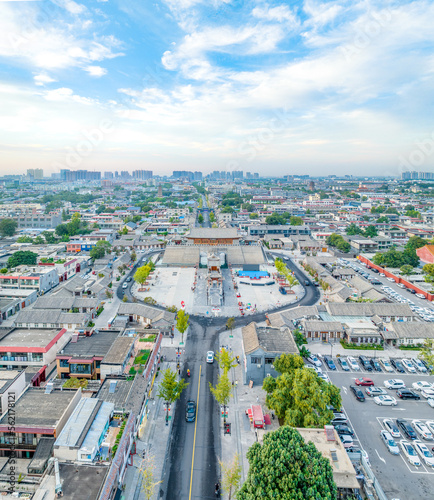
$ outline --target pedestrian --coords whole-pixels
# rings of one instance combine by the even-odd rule
[[[259,403],[259,396],[257,396],[256,401],[257,399],[257,403]]]

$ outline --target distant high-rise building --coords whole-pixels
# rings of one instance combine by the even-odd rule
[[[314,191],[315,189],[315,183],[312,181],[310,181],[308,185],[310,191]]]
[[[250,180],[253,179],[253,176],[251,172],[246,172],[246,179]]]
[[[203,176],[202,172],[199,171],[195,171],[193,174],[193,180],[196,181],[201,181],[203,180]]]
[[[132,176],[134,179],[141,180],[147,180],[153,177],[153,173],[152,171],[144,170],[135,170],[134,172],[133,170]]]
[[[254,177],[255,179],[259,179],[259,173],[254,173]]]
[[[104,172],[104,179],[108,179],[107,180],[115,178],[114,177],[114,176],[113,172],[111,172],[107,171],[109,172]]]
[[[158,187],[158,191],[157,195],[160,199],[163,196],[162,185],[159,185]]]
[[[428,172],[408,171],[402,173],[401,178],[403,180],[434,180],[434,173]]]
[[[28,177],[32,177],[34,179],[43,179],[43,169],[27,169],[27,175]]]

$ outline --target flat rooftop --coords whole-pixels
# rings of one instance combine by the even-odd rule
[[[55,338],[60,333],[61,329],[37,329],[15,328],[1,338],[0,343],[0,350],[4,352],[4,348],[17,347],[18,349],[25,348],[46,348]]]
[[[119,379],[114,379],[106,378],[103,383],[96,397],[100,400],[114,404],[114,409],[116,412],[120,412],[127,408],[127,403],[128,399],[133,387],[133,380]],[[110,392],[110,382],[116,382],[114,392]]]
[[[49,394],[45,394],[45,389],[33,388],[29,388],[15,403],[15,427],[55,427],[76,394],[76,391],[54,391]],[[8,425],[7,413],[6,412],[0,420],[0,425]]]
[[[109,468],[104,466],[91,466],[71,464],[71,465],[60,463],[60,475],[62,483],[63,500],[96,500],[108,472]],[[52,474],[54,475],[54,470]]]
[[[0,370],[0,394],[3,394],[7,389],[22,372],[22,370]]]
[[[119,336],[120,332],[119,330],[100,330],[99,332],[87,337],[80,336],[76,342],[69,342],[63,350],[62,356],[76,356],[80,357],[91,356],[105,356],[108,352],[118,336]]]
[[[131,337],[124,337],[117,337],[111,346],[109,350],[106,355],[102,361],[102,363],[107,364],[120,364],[124,363],[126,357],[131,350],[131,348],[135,341],[135,338]]]

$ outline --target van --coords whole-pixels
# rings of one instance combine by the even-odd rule
[[[359,356],[359,360],[362,365],[364,369],[370,372],[372,371],[372,365],[370,359],[365,356],[361,355]]]

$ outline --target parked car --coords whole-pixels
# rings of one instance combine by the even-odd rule
[[[426,424],[429,429],[433,434],[434,436],[434,421],[430,420],[425,422],[427,423]]]
[[[419,466],[422,464],[421,463],[417,454],[414,447],[413,448],[412,444],[407,441],[401,439],[400,444],[401,448],[407,460],[411,465],[415,466]]]
[[[365,397],[362,391],[359,387],[351,385],[350,384],[350,389],[353,393],[355,395],[356,399],[362,402],[366,401],[365,400]]]
[[[331,421],[331,425],[344,424],[348,422],[348,420],[345,414],[341,413],[335,413],[332,420]]]
[[[393,369],[389,361],[390,360],[384,359],[386,358],[381,358],[379,361],[384,370],[384,371],[389,372],[393,372]]]
[[[339,436],[341,441],[342,441],[344,448],[347,448],[353,446],[353,440],[351,436],[347,435],[340,434]]]
[[[381,368],[380,364],[377,359],[376,360],[375,358],[371,360],[374,370],[378,372],[382,372],[382,368]]]
[[[185,414],[185,418],[187,422],[194,422],[196,418],[196,402],[192,400],[188,400],[186,404]]]
[[[366,394],[371,397],[386,395],[387,395],[387,390],[386,392],[383,388],[371,386],[372,387],[367,387],[365,390]]]
[[[434,408],[434,398],[428,398],[427,401],[428,404],[433,408]]]
[[[413,383],[412,386],[414,390],[418,390],[419,391],[427,389],[432,389],[432,384],[426,381],[419,381]]]
[[[412,423],[413,427],[420,436],[424,439],[428,441],[432,441],[434,439],[433,435],[426,425],[420,420],[413,420]]]
[[[416,392],[409,389],[403,388],[405,389],[401,389],[397,390],[397,396],[402,399],[409,399],[420,400],[420,395],[416,393]]]
[[[418,440],[417,440],[413,442],[413,445],[419,455],[424,463],[428,466],[430,467],[434,467],[434,458],[433,454],[429,451],[428,447],[422,442]]]
[[[336,370],[336,366],[332,358],[328,356],[324,356],[324,361],[330,370]]]
[[[338,424],[334,426],[335,429],[338,434],[344,434],[352,436],[354,436],[354,432],[348,425],[344,424]]]
[[[388,389],[397,390],[397,389],[401,389],[406,387],[404,381],[400,379],[389,379],[384,382],[384,386]]]
[[[365,356],[361,355],[359,356],[359,360],[362,366],[365,370],[370,372],[373,368],[371,362],[371,360]]]
[[[382,442],[383,442],[388,450],[391,454],[397,455],[401,452],[400,451],[396,443],[390,433],[384,430],[381,430],[380,433]]]
[[[345,357],[340,357],[339,356],[338,361],[341,366],[341,367],[344,371],[348,371],[350,370],[346,359]]]
[[[401,434],[396,424],[395,423],[392,419],[383,419],[383,424],[385,428],[392,436],[392,437],[397,438],[401,437]]]
[[[419,359],[415,358],[413,358],[412,361],[418,371],[422,373],[426,373],[427,372],[427,368],[424,365]]]
[[[398,359],[392,358],[390,360],[391,365],[394,367],[397,372],[401,373],[405,373],[405,370],[402,364]]]
[[[383,396],[378,396],[374,397],[374,401],[377,405],[384,406],[396,406],[397,402],[395,398],[391,396],[387,395],[381,395]]]
[[[407,420],[403,419],[397,419],[397,424],[400,429],[401,429],[402,433],[410,439],[412,440],[417,439],[417,436],[415,431],[411,425]]]
[[[434,398],[434,390],[432,389],[425,389],[421,390],[421,395],[425,398],[427,399]]]
[[[355,358],[350,356],[348,356],[347,359],[347,361],[351,369],[355,371],[360,371],[360,368]]]
[[[411,361],[405,358],[403,358],[402,361],[402,363],[407,371],[410,373],[416,373],[416,369],[411,362]]]
[[[315,366],[320,367],[322,366],[322,364],[318,357],[313,354],[312,354],[306,359]]]
[[[374,381],[372,379],[365,377],[360,377],[362,378],[358,378],[355,380],[355,384],[358,386],[372,386],[374,385]]]

